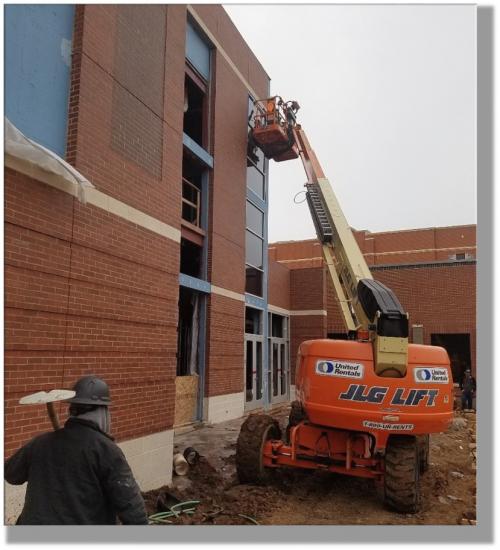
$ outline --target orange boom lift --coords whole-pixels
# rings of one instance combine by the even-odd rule
[[[348,332],[348,340],[314,340],[303,342],[298,351],[295,383],[297,400],[293,402],[285,437],[281,436],[278,422],[269,415],[252,413],[244,422],[238,438],[236,460],[240,481],[264,483],[273,469],[283,467],[314,469],[373,479],[383,485],[385,504],[398,511],[412,513],[419,509],[420,497],[419,478],[429,465],[429,434],[445,431],[451,422],[453,413],[453,384],[448,355],[442,347],[408,344],[408,316],[391,290],[373,278],[332,189],[296,117],[299,106],[297,102],[284,102],[279,96],[256,101],[249,147],[259,147],[267,158],[280,162],[300,157],[307,175],[306,198]]]

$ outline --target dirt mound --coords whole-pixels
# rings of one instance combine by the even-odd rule
[[[220,525],[245,525],[263,522],[267,513],[275,507],[280,497],[279,491],[272,487],[259,487],[251,485],[239,485],[234,476],[229,481],[208,462],[205,457],[200,457],[198,463],[192,466],[189,471],[188,476],[191,483],[182,489],[169,487],[164,487],[144,494],[148,516],[167,509],[174,503],[190,501],[200,501],[193,515],[180,514],[178,518],[169,518],[174,524],[193,525],[205,524]],[[234,467],[234,455],[225,461]]]

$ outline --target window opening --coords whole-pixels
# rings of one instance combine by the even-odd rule
[[[182,175],[182,219],[195,226],[201,228],[202,182],[204,169],[191,159],[183,157]]]
[[[470,334],[431,334],[431,344],[445,348],[449,355],[453,378],[454,383],[460,383],[467,368],[471,369],[471,361],[470,338]]]
[[[253,308],[247,307],[245,311],[245,333],[250,334],[262,334],[262,312],[259,310]]]
[[[271,319],[271,336],[279,338],[285,338],[284,329],[284,325],[285,319],[283,316],[272,314]]]
[[[180,270],[181,273],[194,277],[199,278],[201,277],[201,270],[203,254],[202,247],[186,239],[181,238]]]
[[[198,293],[184,287],[180,287],[179,292],[178,344],[177,351],[177,376],[189,376],[199,374],[198,348],[200,316],[200,298]]]
[[[206,147],[206,91],[196,84],[195,81],[186,74],[185,79],[184,116],[183,127],[183,131],[201,147]]]

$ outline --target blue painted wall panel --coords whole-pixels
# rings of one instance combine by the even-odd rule
[[[73,31],[74,6],[62,4],[54,5],[18,5],[5,5],[4,19],[5,37],[5,116],[27,136],[63,157],[65,153],[67,126],[71,60],[71,43]]]

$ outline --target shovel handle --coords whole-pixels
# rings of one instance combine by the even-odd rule
[[[53,426],[54,430],[58,430],[60,428],[60,424],[54,407],[54,403],[52,402],[48,402],[50,403],[46,403],[47,411],[49,417]]]

